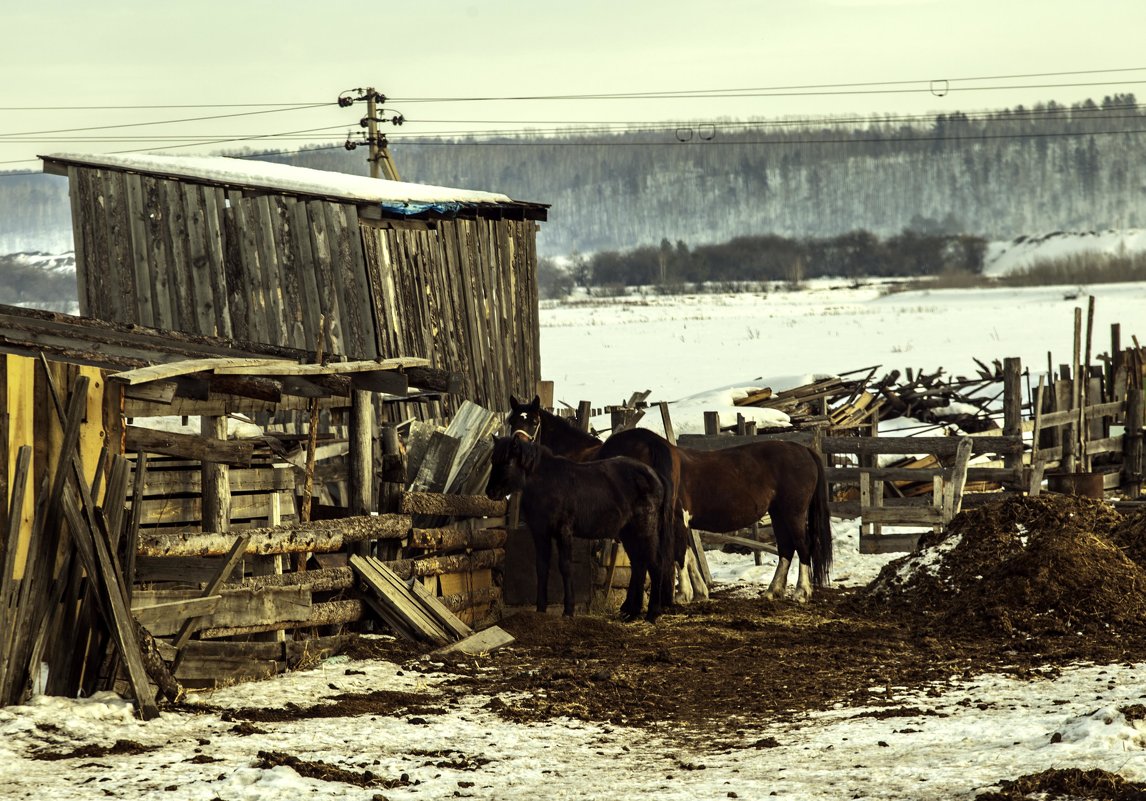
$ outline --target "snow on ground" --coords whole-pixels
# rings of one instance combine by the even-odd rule
[[[740,720],[728,733],[735,745],[707,748],[672,728],[636,729],[564,719],[529,725],[507,723],[482,707],[488,699],[477,695],[461,711],[422,717],[319,718],[258,725],[261,733],[240,735],[218,714],[167,713],[147,724],[134,719],[130,705],[110,693],[83,700],[38,697],[26,706],[0,709],[0,797],[64,800],[96,798],[279,801],[284,798],[371,800],[379,790],[303,778],[289,767],[257,768],[259,751],[279,751],[392,780],[406,774],[411,784],[382,791],[387,800],[463,797],[498,799],[668,799],[775,798],[809,801],[846,798],[969,799],[1000,781],[1051,768],[1105,769],[1135,781],[1146,780],[1146,729],[1117,710],[1144,702],[1146,692],[1138,678],[1142,665],[1077,666],[1030,681],[998,675],[959,677],[926,689],[886,688],[894,706],[920,709],[919,715],[881,719],[849,706],[748,727]],[[381,690],[423,693],[432,698],[437,680],[386,662],[332,658],[315,668],[264,681],[196,694],[191,701],[219,708],[280,707],[287,700],[308,706],[339,694]],[[838,521],[834,527],[840,583],[865,584],[890,557],[857,554],[854,525]],[[755,566],[751,558],[713,552],[712,568],[717,581],[759,591],[772,573],[772,565]],[[122,739],[155,749],[144,753],[50,761],[34,758],[39,751],[67,751],[89,745],[109,746]],[[783,653],[760,669],[782,669]],[[441,767],[445,760],[478,768]]]
[[[134,720],[129,706],[112,695],[80,700],[38,697],[26,706],[0,709],[0,798],[89,799],[106,795],[123,799],[372,799],[379,790],[302,778],[290,768],[258,769],[258,750],[279,750],[392,779],[406,773],[413,784],[381,792],[386,799],[468,797],[498,799],[708,799],[773,797],[809,801],[846,798],[969,799],[1001,780],[1052,768],[1102,768],[1134,781],[1146,781],[1146,732],[1117,709],[1146,702],[1142,664],[1075,667],[1029,682],[999,675],[959,676],[931,689],[886,688],[897,705],[921,709],[919,716],[878,719],[848,707],[729,730],[741,746],[706,748],[692,739],[686,746],[673,729],[649,730],[565,720],[529,725],[506,723],[481,707],[486,698],[475,697],[466,709],[415,723],[405,718],[313,719],[259,726],[265,733],[240,736],[214,712],[195,716],[168,712],[149,724]],[[883,296],[877,288],[839,289],[823,283],[804,293],[666,298],[542,309],[542,372],[557,382],[557,398],[617,403],[637,389],[654,389],[653,399],[681,400],[672,413],[678,432],[713,401],[761,384],[778,390],[823,373],[878,365],[974,372],[971,360],[1019,356],[1038,369],[1052,350],[1056,364],[1071,357],[1074,306],[1086,300],[1064,301],[1062,288],[917,292]],[[195,695],[192,700],[222,707],[281,707],[287,700],[306,705],[339,693],[395,690],[433,694],[436,680],[385,662],[353,662],[338,656],[309,671]],[[1096,351],[1107,349],[1109,323],[1121,322],[1124,342],[1139,334],[1146,285],[1097,286]],[[866,585],[893,556],[860,555],[856,522],[834,520],[835,581],[842,586]],[[742,593],[759,593],[773,574],[773,556],[756,566],[752,557],[709,552],[715,580]],[[36,752],[111,744],[120,739],[161,747],[147,753],[53,761],[35,759]],[[470,770],[433,766],[439,750],[490,762]],[[783,653],[760,670],[782,669]],[[771,736],[779,745],[760,747]]]
[[[673,425],[678,433],[702,430],[701,404],[694,396],[720,387],[753,388],[769,386],[775,391],[798,385],[815,375],[844,373],[879,366],[879,375],[894,369],[945,370],[948,375],[977,376],[976,362],[1017,356],[1036,374],[1045,371],[1049,352],[1055,366],[1072,361],[1075,309],[1081,307],[1085,323],[1088,294],[1095,296],[1094,353],[1109,351],[1111,323],[1121,323],[1123,343],[1146,333],[1136,326],[1146,299],[1146,283],[1094,285],[1073,300],[1065,297],[1078,288],[1055,286],[1019,289],[949,289],[886,293],[878,283],[852,288],[840,280],[810,281],[807,291],[595,299],[562,305],[545,302],[541,314],[541,363],[543,378],[555,381],[555,399],[575,407],[583,399],[599,406],[622,403],[635,391],[652,390],[649,401],[669,401]]]
[[[1031,267],[1036,263],[1089,255],[1097,253],[1112,256],[1140,253],[1146,249],[1146,230],[1136,229],[1084,232],[1055,232],[1033,237],[1019,237],[1013,240],[990,243],[984,261],[984,274],[990,276],[1005,275]]]

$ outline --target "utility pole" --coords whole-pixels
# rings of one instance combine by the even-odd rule
[[[384,104],[387,100],[386,96],[376,92],[373,87],[362,89],[349,90],[341,94],[338,99],[339,107],[349,107],[355,102],[365,100],[367,104],[367,115],[360,120],[360,126],[366,129],[366,137],[365,142],[369,147],[368,163],[371,177],[397,181],[401,179],[388,148],[388,142],[384,133],[379,133],[378,122],[389,122],[394,126],[402,125],[405,121],[403,116],[397,113],[388,119],[378,116],[387,110],[379,108],[379,103]],[[349,151],[354,149],[359,145],[348,137],[345,146]],[[358,94],[353,98],[348,94]]]

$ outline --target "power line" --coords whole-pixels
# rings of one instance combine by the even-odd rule
[[[971,142],[989,140],[1106,136],[1146,133],[1146,128],[1103,131],[1026,132],[999,134],[976,133],[965,135],[939,135],[923,134],[916,136],[888,135],[875,138],[834,138],[757,140],[730,140],[726,139],[650,142],[646,141],[632,142],[577,142],[554,140],[481,141],[402,140],[402,144],[426,146],[475,147],[654,147],[678,147],[682,145],[706,146],[765,145],[783,146],[787,145],[848,144],[893,144],[907,142]]]
[[[172,109],[217,108],[233,108],[284,107],[322,105],[326,102],[296,102],[294,103],[223,103],[201,104],[149,104],[127,105],[87,105],[65,106],[61,105],[41,106],[0,106],[1,111],[74,111],[99,110],[149,110]]]
[[[5,134],[0,132],[0,143],[11,137],[81,132],[122,128],[142,127],[214,120],[262,115],[287,111],[295,111],[324,106],[332,106],[332,103],[323,103],[310,106],[298,106],[258,111],[243,112],[231,114],[202,116],[178,119],[82,127],[63,129],[19,132]]]
[[[1115,69],[985,76],[957,78],[932,78],[909,80],[815,84],[693,90],[671,90],[636,92],[549,95],[390,98],[395,102],[409,103],[444,102],[593,100],[618,99],[665,99],[680,98],[693,99],[754,96],[800,96],[801,91],[812,97],[825,94],[859,94],[932,91],[934,83],[956,83],[995,80],[1006,80],[1129,72],[1146,72],[1146,66]],[[1083,87],[1098,85],[1118,85],[1142,83],[1146,80],[1113,82],[1087,82],[1023,85],[1008,84],[1000,86],[960,88],[961,91],[976,90]],[[891,87],[921,85],[915,89],[871,89],[871,87]],[[827,89],[839,90],[831,92],[820,91]]]
[[[1090,120],[1127,118],[1116,112],[1134,112],[1144,107],[1138,103],[1128,104],[1084,107],[1052,103],[1050,107],[1040,103],[1039,107],[939,114],[898,115],[876,114],[848,117],[820,116],[766,120],[660,122],[622,121],[585,124],[585,120],[555,121],[510,120],[413,120],[422,124],[461,125],[542,125],[547,127],[525,131],[518,129],[420,131],[417,136],[397,137],[403,143],[430,145],[455,144],[458,137],[469,138],[465,144],[498,146],[510,144],[576,146],[583,143],[553,141],[529,142],[527,136],[588,136],[608,134],[661,133],[699,127],[713,130],[773,130],[785,127],[863,125],[872,128],[895,124],[936,123],[945,118],[952,124],[963,122],[1012,122],[1025,116],[1042,121],[1059,115]],[[310,134],[343,129],[343,124],[267,134],[177,136],[163,134],[98,136],[61,136],[74,134],[245,117],[341,105],[335,102],[307,104],[200,104],[125,106],[117,108],[257,108],[232,114],[207,115],[155,121],[0,134],[0,144],[20,144],[44,142],[165,143],[152,148],[123,150],[115,152],[150,152],[155,150],[211,146],[265,140],[314,141]],[[609,99],[638,98],[693,99],[801,89],[816,90],[825,88],[892,87],[918,82],[892,81],[737,89],[522,97],[514,98],[460,98],[469,101],[485,99]],[[1146,67],[952,79],[956,81],[1008,80],[1146,71]],[[881,133],[877,141],[956,141],[928,134],[914,137]],[[1058,136],[1084,135],[1089,132],[1063,132],[1052,134],[974,134],[967,138],[977,139],[1043,135]],[[679,144],[674,142],[618,142],[593,144],[631,147],[645,145]],[[514,137],[511,142],[475,142],[472,137],[504,137]],[[31,163],[33,158],[0,162],[4,164]],[[1030,88],[1010,85],[978,88],[991,89]],[[1098,84],[1078,82],[1054,86],[1089,86]],[[858,142],[866,141],[853,136],[843,140],[814,140]],[[1093,135],[1110,135],[1127,131],[1098,131]],[[739,144],[752,144],[742,138]]]

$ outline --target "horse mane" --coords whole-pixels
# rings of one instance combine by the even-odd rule
[[[595,436],[582,430],[570,420],[541,408],[540,412],[543,425],[551,427],[554,435],[572,437],[578,440],[585,446],[598,445],[602,444],[602,440]]]
[[[545,456],[552,455],[548,448],[538,443],[529,442],[518,439],[513,439],[513,447],[518,449],[520,456],[519,462],[522,470],[527,474],[532,475],[537,469]]]

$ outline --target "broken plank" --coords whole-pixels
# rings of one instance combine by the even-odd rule
[[[515,638],[507,632],[497,626],[492,626],[456,642],[444,646],[434,651],[432,655],[442,655],[456,653],[462,653],[473,655],[491,652],[514,642]]]
[[[298,376],[317,375],[346,374],[382,371],[394,371],[414,367],[427,367],[431,364],[428,359],[417,357],[399,357],[380,360],[363,360],[322,364],[304,364],[282,361],[259,364],[255,363],[247,365],[221,366],[212,371],[218,375],[294,375]]]
[[[418,580],[413,580],[411,587],[413,594],[422,604],[426,611],[448,630],[458,638],[464,638],[473,634],[473,630],[456,616],[451,610],[444,606],[438,598],[427,590]]]
[[[450,641],[450,637],[444,627],[426,613],[408,586],[386,566],[373,558],[353,555],[349,559],[350,564],[358,573],[363,582],[371,589],[378,604],[371,604],[381,615],[387,623],[398,622],[393,627],[400,633],[440,645]]]
[[[129,385],[133,385],[160,380],[164,380],[200,372],[213,371],[223,368],[252,367],[259,365],[267,369],[277,366],[298,365],[291,360],[258,358],[202,358],[184,360],[134,369],[109,375],[108,379]]]
[[[153,634],[158,632],[161,637],[164,631],[173,631],[184,621],[213,613],[221,600],[220,595],[209,595],[204,597],[183,599],[138,606],[133,606],[131,611],[136,620]]]

